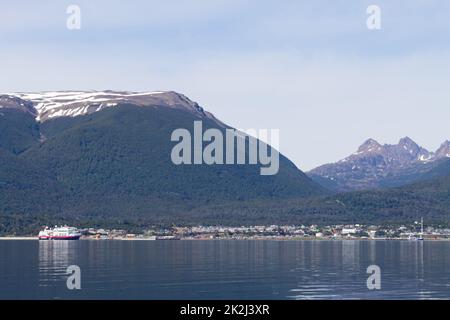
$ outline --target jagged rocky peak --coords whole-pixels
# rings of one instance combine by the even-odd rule
[[[373,139],[369,139],[360,146],[357,152],[336,163],[325,164],[314,169],[309,172],[310,177],[314,180],[338,191],[345,191],[392,186],[396,186],[420,180],[422,176],[432,169],[444,159],[450,157],[450,143],[447,139],[436,152],[431,152],[420,146],[409,137],[404,137],[396,144],[385,144],[381,145]]]
[[[381,150],[381,146],[382,147],[376,140],[372,139],[367,139],[358,149],[358,153],[369,152],[377,151]]]
[[[448,140],[445,141],[445,142],[441,144],[441,145],[435,153],[435,157],[438,158],[445,158],[450,157],[450,141]]]
[[[37,120],[42,121],[58,117],[68,116],[72,117],[81,115],[88,114],[121,104],[131,104],[139,106],[166,107],[183,110],[207,117],[216,119],[196,103],[192,101],[184,95],[173,91],[136,92],[104,90],[106,91],[58,91],[23,93],[11,93],[10,96],[14,96],[23,100],[31,102],[34,107],[37,111]]]
[[[399,140],[398,146],[404,149],[404,150],[415,154],[419,152],[421,148],[417,143],[410,138],[408,137],[404,137]]]
[[[35,116],[37,115],[37,111],[34,107],[32,102],[30,101],[24,100],[18,97],[11,95],[0,95],[0,109],[4,108],[5,109],[13,109],[18,110],[29,113]]]
[[[413,160],[427,161],[434,155],[427,150],[421,147],[414,141],[408,137],[404,137],[399,140],[398,144],[386,144],[382,145],[373,139],[368,139],[359,147],[357,152],[350,157],[365,157],[369,155],[379,155],[383,156],[387,160],[392,161],[407,162]]]
[[[418,147],[418,144],[409,137],[407,136],[405,137],[400,139],[398,144],[402,146],[417,147]]]
[[[392,146],[395,151],[400,154],[403,154],[404,156],[409,158],[409,161],[419,161],[426,162],[431,160],[434,156],[434,154],[426,149],[420,146],[414,141],[410,137],[406,137],[401,139],[397,145]]]

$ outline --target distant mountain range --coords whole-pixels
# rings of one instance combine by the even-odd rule
[[[411,139],[407,137],[401,139],[397,144],[392,145],[386,144],[382,145],[373,139],[369,139],[360,146],[357,152],[336,163],[323,165],[308,172],[308,175],[315,181],[329,189],[342,192],[349,191],[373,189],[400,186],[432,178],[436,176],[435,168],[444,162],[450,160],[450,143],[448,140],[443,143],[437,151],[431,152],[420,146]]]

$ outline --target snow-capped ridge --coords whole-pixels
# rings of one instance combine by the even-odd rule
[[[106,108],[113,107],[123,104],[131,104],[140,106],[166,107],[179,109],[215,119],[212,115],[206,112],[197,103],[192,101],[184,95],[173,91],[159,91],[141,92],[119,91],[106,90],[104,91],[53,91],[24,93],[24,92],[6,94],[7,96],[14,97],[30,103],[36,112],[36,119],[41,122],[58,117],[74,117],[89,114],[100,111]]]

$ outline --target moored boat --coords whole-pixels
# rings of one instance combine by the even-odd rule
[[[77,240],[81,237],[81,233],[75,228],[73,227],[63,226],[59,227],[55,226],[55,228],[51,228],[45,227],[44,230],[40,231],[38,237],[39,240]]]

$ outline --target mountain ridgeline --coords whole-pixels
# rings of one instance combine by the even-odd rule
[[[191,220],[199,207],[264,200],[281,202],[286,199],[325,195],[327,190],[315,183],[286,158],[280,154],[279,174],[271,176],[260,175],[260,165],[174,165],[170,156],[175,143],[170,141],[174,129],[183,128],[193,131],[194,121],[202,120],[203,129],[216,128],[223,131],[228,127],[198,105],[182,95],[174,92],[142,93],[108,92],[55,92],[39,94],[11,94],[0,97],[0,206],[3,228],[11,230],[11,224],[29,220],[38,223],[57,219],[67,221],[104,221],[122,223],[129,221],[153,224],[161,223],[170,224]],[[229,222],[227,216],[217,217],[217,223]]]
[[[375,189],[401,186],[448,174],[450,174],[450,171],[445,172],[445,162],[450,161],[450,143],[447,139],[435,152],[431,152],[421,147],[410,138],[406,137],[399,140],[398,144],[392,145],[387,144],[383,145],[372,139],[368,140],[360,146],[357,152],[342,160],[336,163],[324,165],[310,171],[308,175],[315,181],[329,189],[341,192],[349,191]]]
[[[260,175],[260,165],[241,164],[237,165],[175,165],[171,159],[171,152],[177,142],[171,141],[172,131],[182,128],[193,131],[195,121],[202,121],[203,131],[213,127],[224,133],[229,127],[184,95],[174,92],[66,91],[65,92],[15,93],[0,95],[0,234],[32,234],[42,226],[66,223],[78,226],[95,226],[141,230],[150,225],[197,224],[223,225],[369,223],[404,222],[423,216],[427,220],[448,223],[450,215],[450,150],[448,140],[434,153],[420,147],[409,138],[402,139],[398,145],[381,145],[372,139],[363,144],[356,153],[338,163],[322,166],[308,173],[309,177],[281,154],[279,161],[279,172],[275,175]]]

